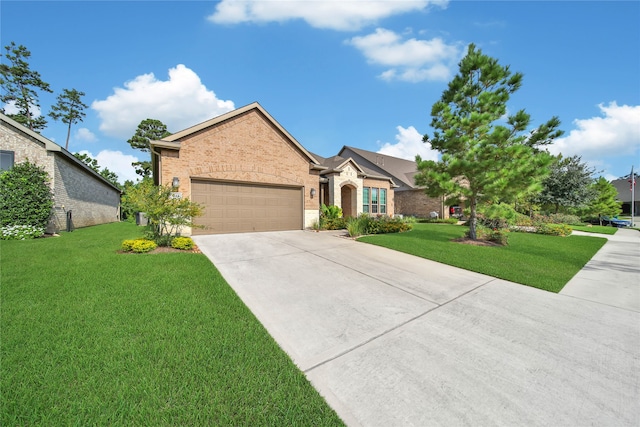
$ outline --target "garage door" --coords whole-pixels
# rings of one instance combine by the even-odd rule
[[[199,203],[205,207],[204,215],[196,219],[196,224],[205,225],[204,229],[193,228],[193,234],[212,234],[265,231],[300,230],[303,225],[303,209],[302,202],[303,196],[301,188],[281,187],[223,182],[200,181],[194,180],[192,184],[192,200]]]

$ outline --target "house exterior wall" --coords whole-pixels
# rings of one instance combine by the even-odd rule
[[[426,195],[423,189],[418,189],[414,190],[395,191],[395,213],[407,216],[423,217],[428,218],[431,212],[435,212],[438,213],[439,218],[448,218],[449,214],[442,201],[440,198],[433,198]]]
[[[319,191],[319,172],[310,170],[310,163],[307,157],[296,147],[265,117],[257,110],[250,110],[227,121],[184,137],[180,141],[180,150],[160,149],[159,177],[162,184],[170,184],[173,177],[178,177],[180,181],[179,191],[185,199],[191,197],[191,178],[289,186],[303,188],[304,196],[304,227],[310,227],[319,217],[319,197],[310,198],[311,187]]]
[[[54,214],[52,220],[55,231],[66,229],[66,218],[67,212],[71,211],[72,223],[74,228],[78,228],[119,221],[120,193],[112,187],[96,179],[92,178],[80,167],[60,154],[56,154],[54,164],[54,189],[55,199]]]
[[[0,149],[14,152],[14,164],[21,163],[28,159],[32,163],[42,166],[49,176],[51,188],[54,196],[54,204],[51,220],[45,232],[52,233],[66,229],[66,212],[72,210],[73,227],[81,227],[119,221],[120,192],[114,188],[93,176],[87,171],[67,158],[60,152],[48,151],[44,143],[2,121],[0,127]]]
[[[396,212],[395,205],[395,197],[396,192],[391,187],[389,180],[383,180],[368,178],[363,179],[363,187],[368,187],[383,188],[387,190],[387,211],[386,215],[390,216],[394,216]],[[363,211],[362,202],[362,189],[360,189],[359,209],[359,213]]]
[[[334,174],[327,177],[329,181],[329,197],[330,203],[339,207],[345,210],[345,207],[342,206],[342,202],[341,191],[343,186],[348,185],[356,188],[354,189],[356,196],[356,208],[357,214],[362,213],[362,209],[363,191],[362,193],[363,179],[358,177],[358,171],[350,164],[345,166],[340,174]]]
[[[15,131],[15,129],[4,122],[0,122],[0,150],[14,151],[14,164],[21,163],[27,160],[44,168],[52,180],[54,173],[54,162],[52,153],[48,153],[43,143],[32,138],[25,134]]]

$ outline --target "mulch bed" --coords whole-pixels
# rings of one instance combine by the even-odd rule
[[[494,242],[483,240],[473,240],[469,238],[465,237],[462,238],[452,239],[453,242],[470,245],[479,246],[503,246],[499,244]]]

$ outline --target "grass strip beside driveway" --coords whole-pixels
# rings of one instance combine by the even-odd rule
[[[606,242],[605,238],[582,236],[561,237],[515,232],[509,234],[509,246],[475,246],[457,243],[451,240],[463,236],[469,227],[441,224],[414,224],[414,230],[404,233],[366,236],[357,240],[392,249],[450,265],[553,292],[559,292],[562,288],[593,256]]]
[[[1,271],[1,425],[342,425],[341,421],[228,285],[204,254],[170,253],[137,255],[116,253],[123,239],[139,237],[140,229],[129,223],[117,223],[76,230],[61,237],[23,241],[3,241],[0,253]]]

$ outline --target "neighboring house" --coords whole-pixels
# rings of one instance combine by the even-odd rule
[[[618,200],[622,202],[622,208],[623,214],[627,215],[631,215],[631,196],[632,198],[631,184],[627,178],[623,179],[619,179],[611,181],[611,183],[616,189],[618,193],[617,201]],[[639,179],[636,177],[636,182],[634,194],[634,204],[635,206],[634,213],[636,216],[640,216],[640,192],[638,186]]]
[[[0,166],[2,170],[8,170],[15,164],[24,162],[25,160],[43,167],[50,177],[50,183],[54,196],[54,207],[51,220],[47,229],[48,233],[56,232],[67,228],[67,219],[70,218],[72,227],[76,228],[119,221],[120,190],[112,184],[60,146],[8,117],[0,113]]]
[[[349,158],[334,157],[326,159],[310,153],[290,134],[258,102],[245,106],[151,143],[152,160],[155,184],[174,185],[177,196],[188,198],[204,206],[204,215],[194,221],[205,228],[183,230],[184,234],[209,234],[262,231],[297,230],[310,227],[319,220],[320,203],[341,206],[344,216],[354,216],[367,211],[372,214],[394,215],[393,192],[396,185],[390,176],[371,170]]]
[[[405,216],[430,217],[432,212],[436,212],[440,218],[449,218],[449,210],[444,206],[444,197],[433,198],[426,195],[423,188],[416,185],[414,179],[417,172],[416,162],[348,146],[344,146],[338,156],[351,158],[362,167],[382,176],[389,176],[399,186],[394,191],[394,212]]]

